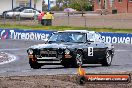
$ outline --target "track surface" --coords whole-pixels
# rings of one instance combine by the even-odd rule
[[[30,68],[29,63],[28,65],[28,60],[26,50],[29,46],[40,43],[44,43],[41,41],[32,41],[20,40],[0,40],[0,51],[12,54],[16,56],[17,58],[17,60],[13,62],[7,64],[1,65],[0,66],[0,76],[16,76],[39,75],[48,75],[65,74],[75,74],[77,73],[77,69],[75,68],[63,68],[63,66],[59,65],[46,65],[44,66],[40,69],[35,70]],[[113,59],[112,65],[109,67],[103,67],[99,65],[86,65],[82,67],[85,68],[85,69],[87,73],[112,73],[123,72],[132,71],[132,53],[131,55],[132,49],[132,45],[126,44],[115,44],[115,55]]]

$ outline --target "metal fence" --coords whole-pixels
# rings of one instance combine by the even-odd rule
[[[29,18],[31,19],[26,19],[20,18],[19,16],[17,17],[1,17],[0,20],[0,24],[7,25],[5,24],[18,25],[37,25],[38,23],[37,19]]]
[[[64,26],[72,26],[85,27],[89,27],[104,28],[110,28],[125,29],[132,29],[132,16],[131,14],[129,15],[124,14],[120,15],[111,15],[113,14],[109,15],[101,15],[97,14],[93,15],[92,14],[88,15],[84,15],[84,16],[79,15],[63,16],[56,16],[53,22],[53,25],[59,26],[57,25]]]
[[[66,14],[54,14],[54,18],[52,23],[54,23],[51,25],[56,26],[68,26],[83,27],[89,27],[104,28],[110,28],[125,29],[132,29],[132,14],[119,14],[121,15],[115,14],[108,15],[92,14],[84,14],[84,16],[81,16],[81,14],[70,14],[69,16]],[[7,24],[11,24],[11,25],[15,24],[24,25],[42,25],[40,24],[39,24],[37,19],[22,19],[18,17],[16,18],[17,17],[13,17],[11,18],[0,18],[0,24],[6,25]]]

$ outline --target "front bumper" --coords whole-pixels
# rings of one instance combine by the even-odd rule
[[[34,52],[32,56],[30,55],[28,55],[31,60],[32,57],[33,60],[31,61],[36,61],[37,63],[46,64],[57,64],[55,63],[59,64],[60,63],[61,65],[62,61],[66,62],[64,61],[69,61],[73,58],[73,54],[72,53],[68,54],[65,54],[64,52],[65,50],[60,49],[62,50],[58,49],[60,50],[56,49],[43,49],[41,50],[34,50]]]
[[[49,64],[57,64],[61,63],[61,60],[55,57],[43,57],[39,58],[36,58],[38,63]]]

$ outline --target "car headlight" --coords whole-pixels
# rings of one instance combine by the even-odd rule
[[[70,50],[66,49],[65,52],[65,54],[70,54]]]
[[[33,54],[33,50],[31,49],[29,49],[28,52],[28,54]]]
[[[58,49],[58,54],[63,54],[63,50],[62,49]]]

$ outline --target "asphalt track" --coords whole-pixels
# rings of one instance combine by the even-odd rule
[[[44,66],[40,69],[31,69],[28,63],[28,60],[26,50],[29,46],[36,44],[43,43],[43,41],[38,41],[20,40],[0,40],[0,52],[5,52],[16,56],[17,59],[14,61],[7,64],[0,65],[0,76],[21,76],[38,75],[48,75],[65,74],[77,74],[77,69],[75,68],[63,68],[63,66],[59,65],[46,65]],[[84,65],[83,67],[86,71],[88,73],[115,73],[120,72],[118,73],[125,72],[131,72],[132,70],[132,53],[131,55],[132,49],[132,45],[128,44],[114,44],[115,48],[115,55],[113,59],[112,65],[109,67],[103,67],[100,65]]]

